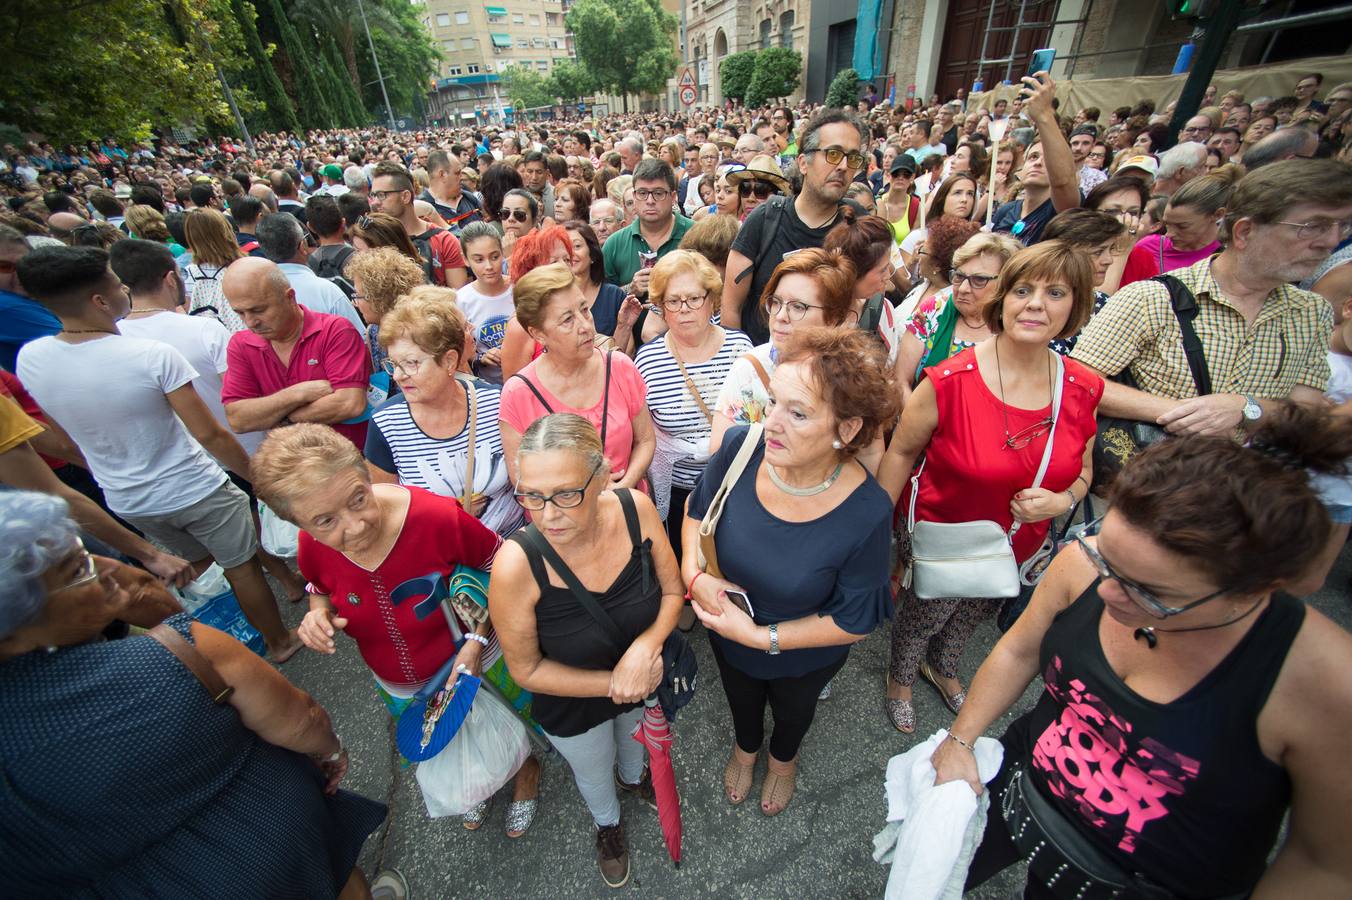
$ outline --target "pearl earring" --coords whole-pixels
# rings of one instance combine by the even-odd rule
[[[833,449],[840,450],[844,447],[843,443],[839,440],[833,440],[832,445]]]

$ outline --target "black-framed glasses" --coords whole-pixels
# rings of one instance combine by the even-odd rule
[[[972,288],[979,291],[998,278],[998,275],[982,275],[965,273],[955,267],[949,270],[949,281],[955,288],[965,281],[969,282]]]
[[[737,189],[740,197],[747,198],[753,194],[758,200],[764,200],[779,192],[776,186],[769,182],[751,179],[740,181]]]
[[[527,222],[530,216],[528,211],[519,209],[510,209],[504,208],[499,210],[499,217],[503,222],[514,219],[520,223]]]
[[[1273,223],[1290,227],[1296,228],[1297,237],[1302,240],[1310,240],[1323,235],[1331,229],[1336,229],[1336,233],[1339,240],[1347,238],[1352,232],[1352,220],[1315,220],[1309,222],[1299,223],[1280,221]]]
[[[400,189],[398,190],[386,190],[382,191],[372,190],[367,193],[369,197],[383,203],[387,197],[404,193],[406,189]]]
[[[683,308],[692,311],[697,311],[705,305],[709,294],[706,292],[696,297],[666,297],[661,302],[664,309],[668,312],[676,313]]]
[[[1028,447],[1033,441],[1047,433],[1053,423],[1050,417],[1006,436],[1005,446],[1010,449],[1019,450]]]
[[[582,502],[589,486],[602,466],[599,462],[593,469],[584,483],[580,488],[557,491],[547,496],[536,493],[516,491],[514,495],[518,503],[525,509],[531,511],[539,511],[544,509],[547,503],[553,503],[558,509],[568,509],[578,507]]]
[[[634,195],[635,199],[641,202],[654,201],[659,202],[663,201],[673,193],[664,189],[634,189]]]
[[[1136,582],[1122,576],[1081,536],[1076,536],[1075,541],[1095,569],[1100,579],[1116,581],[1122,588],[1127,597],[1148,614],[1155,618],[1165,619],[1178,615],[1219,597],[1227,593],[1228,589],[1222,588],[1199,599],[1178,607],[1173,607],[1163,603],[1148,589]]]
[[[786,300],[772,295],[766,302],[767,313],[771,317],[778,315],[781,309],[785,310],[791,321],[801,321],[810,309],[824,309],[823,306],[805,303],[798,300]]]
[[[833,166],[839,165],[842,159],[846,161],[847,168],[854,170],[861,169],[865,164],[866,158],[860,151],[847,151],[842,148],[833,146],[826,148],[816,148],[804,152],[811,153],[820,153],[824,155],[828,163]]]

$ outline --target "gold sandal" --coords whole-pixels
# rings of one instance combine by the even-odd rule
[[[794,794],[796,783],[796,759],[794,769],[788,773],[783,774],[768,770],[762,789],[761,804],[761,810],[764,815],[771,817],[778,815],[787,807]]]
[[[745,764],[738,762],[735,749],[724,769],[724,785],[725,795],[732,806],[740,805],[747,797],[752,786],[755,762],[754,756],[751,763]]]

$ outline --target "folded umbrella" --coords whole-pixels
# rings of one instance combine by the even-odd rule
[[[681,860],[682,827],[679,796],[676,788],[671,757],[672,735],[671,728],[654,694],[646,699],[644,714],[632,737],[648,749],[650,775],[658,807],[659,821],[668,850],[677,868]]]

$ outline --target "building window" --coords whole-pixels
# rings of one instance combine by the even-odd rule
[[[468,74],[476,74],[480,72],[480,66],[477,64],[467,64],[467,70]]]
[[[529,48],[530,44],[529,39],[523,37],[517,39],[516,47],[520,48]]]
[[[462,67],[458,65],[447,66],[446,72],[448,77],[458,76],[462,74]]]
[[[469,15],[467,11],[458,11],[454,13],[455,21],[456,25],[465,25],[469,24]]]
[[[541,60],[537,62],[537,69],[540,71],[547,71],[549,68],[549,62],[546,60]]]
[[[549,26],[558,26],[560,24],[560,15],[556,13],[546,13],[546,24]]]
[[[443,48],[447,51],[454,51],[456,48],[456,42],[453,40],[446,40],[442,42]]]
[[[761,21],[759,28],[760,49],[768,49],[770,46],[771,20],[767,18]]]
[[[519,13],[512,15],[512,20],[513,24],[524,24],[524,15]]]
[[[537,14],[529,14],[529,24],[536,26],[540,25],[540,16]]]
[[[487,14],[487,22],[490,24],[502,24],[506,22],[506,18],[505,15],[498,15],[491,13]]]
[[[550,38],[549,41],[549,47],[552,49],[563,49],[563,44],[562,39],[558,38]]]
[[[475,48],[477,42],[475,37],[461,38],[461,45],[462,49],[471,49]]]
[[[786,48],[793,48],[793,36],[792,32],[794,25],[795,16],[794,11],[790,10],[785,12],[781,15],[779,27],[780,31],[779,40],[780,46]]]
[[[447,13],[438,13],[436,16],[436,21],[437,27],[450,27],[451,23],[451,16]]]
[[[544,38],[537,37],[530,40],[533,48],[542,49],[546,47],[546,43]]]

